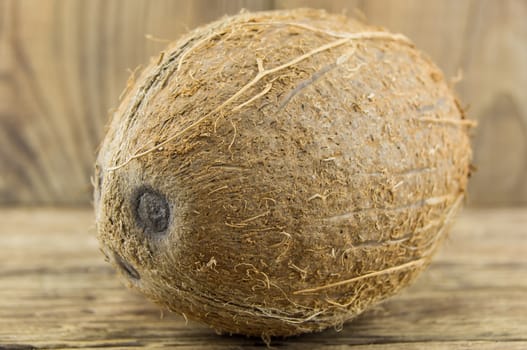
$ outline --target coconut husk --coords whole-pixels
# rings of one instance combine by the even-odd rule
[[[466,118],[441,71],[404,36],[339,15],[307,9],[238,14],[191,31],[151,60],[138,77],[131,79],[108,129],[96,163],[95,209],[98,233],[103,251],[118,269],[126,283],[159,304],[192,319],[202,321],[222,333],[236,333],[263,337],[286,336],[337,327],[411,283],[430,261],[461,204],[467,184],[471,154],[468,132],[473,123]]]

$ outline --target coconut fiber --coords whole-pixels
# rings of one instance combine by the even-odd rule
[[[274,12],[242,13],[191,31],[150,61],[138,78],[132,77],[110,124],[98,156],[95,172],[95,205],[97,229],[102,249],[127,284],[162,306],[213,327],[219,332],[263,336],[288,336],[338,326],[411,283],[428,264],[462,202],[470,169],[471,153],[468,132],[473,123],[467,119],[439,69],[404,36],[348,18],[316,10],[291,10]]]

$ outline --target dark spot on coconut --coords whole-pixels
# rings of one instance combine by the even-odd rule
[[[99,190],[100,191],[102,187],[104,178],[104,173],[101,169],[97,177],[97,187]]]
[[[94,199],[95,203],[98,203],[101,197],[101,194],[104,177],[104,171],[103,171],[101,166],[97,164],[96,163],[95,170],[95,178],[92,183],[94,186]]]
[[[136,269],[129,263],[123,259],[120,255],[114,252],[114,260],[123,273],[133,280],[139,280],[140,276]]]
[[[136,190],[132,198],[133,208],[133,212],[137,225],[142,228],[146,234],[159,234],[165,232],[168,226],[170,214],[170,209],[166,197],[158,191],[146,186],[142,186]]]

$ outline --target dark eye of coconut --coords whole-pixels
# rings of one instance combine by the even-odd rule
[[[134,214],[137,224],[148,234],[157,234],[162,233],[168,228],[170,213],[170,209],[166,197],[160,193],[148,187],[141,187],[136,192],[133,199],[134,205]]]
[[[114,259],[119,268],[130,278],[134,280],[139,280],[140,276],[136,269],[130,264],[126,261],[118,254],[114,252]]]

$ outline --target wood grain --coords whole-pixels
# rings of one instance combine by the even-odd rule
[[[0,205],[23,204],[87,205],[91,197],[90,176],[95,153],[111,110],[117,103],[130,71],[163,48],[166,40],[172,40],[189,29],[224,15],[238,12],[242,8],[253,10],[299,7],[320,7],[336,12],[346,12],[407,35],[436,61],[448,77],[456,76],[459,70],[464,71],[464,80],[456,86],[463,102],[469,109],[469,116],[479,120],[480,125],[474,141],[476,172],[470,186],[470,203],[474,205],[527,205],[527,99],[523,98],[527,84],[527,20],[527,0],[446,0],[442,1],[330,0],[175,1],[171,0],[0,0]],[[148,34],[161,40],[144,38]]]
[[[128,348],[231,349],[264,347],[262,341],[254,338],[219,336],[204,326],[185,321],[182,317],[166,312],[163,318],[160,309],[121,285],[110,266],[105,263],[94,236],[92,211],[76,209],[2,209],[0,213],[0,324],[0,349]],[[344,326],[340,333],[334,330],[288,339],[274,339],[272,347],[294,349],[346,349],[353,345],[353,349],[525,349],[527,345],[527,281],[527,209],[467,210],[458,219],[448,240],[431,266],[419,279],[415,285]]]

